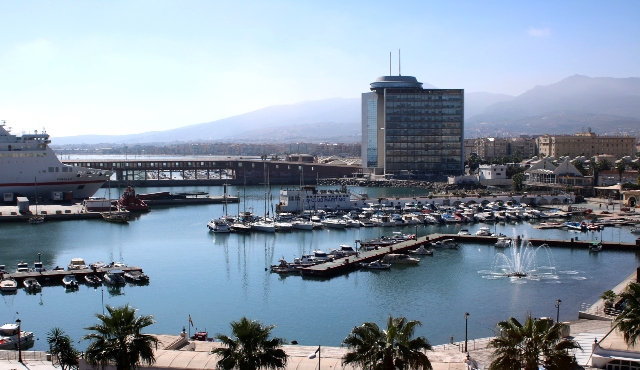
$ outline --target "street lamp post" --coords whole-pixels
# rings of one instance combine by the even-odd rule
[[[321,346],[319,345],[317,350],[313,353],[308,356],[309,359],[314,359],[316,356],[317,353],[318,361],[318,370],[320,370],[321,359],[321,355],[320,350],[321,350]]]
[[[22,363],[21,344],[21,339],[20,334],[21,336],[21,320],[17,318],[16,322],[18,326],[18,347],[19,359],[18,359],[20,363]]]
[[[557,299],[556,302],[555,306],[557,310],[556,315],[556,323],[560,322],[559,321],[559,311],[560,305],[562,301],[559,299]]]
[[[464,352],[468,352],[468,345],[467,347],[468,341],[468,322],[469,314],[467,311],[464,315],[465,319],[465,341]]]

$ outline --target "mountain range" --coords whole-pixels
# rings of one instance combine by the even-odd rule
[[[535,87],[518,96],[481,92],[465,93],[465,137],[549,134],[569,134],[582,131],[589,127],[598,134],[627,134],[640,137],[640,78],[597,78],[575,75],[550,85]],[[199,141],[274,143],[309,142],[359,142],[361,135],[361,98],[333,98],[316,101],[309,101],[288,105],[278,105],[223,119],[167,130],[128,135],[89,135],[54,138],[53,145],[110,143],[115,144],[160,143]],[[433,87],[426,83],[424,87]]]

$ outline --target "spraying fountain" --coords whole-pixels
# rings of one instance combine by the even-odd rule
[[[497,253],[490,271],[480,271],[487,278],[493,278],[508,277],[514,280],[526,278],[530,280],[551,279],[556,279],[555,266],[551,250],[546,243],[535,248],[528,240],[515,237],[511,247],[507,248],[503,253]]]

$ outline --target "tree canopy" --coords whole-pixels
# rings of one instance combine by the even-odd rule
[[[575,364],[574,358],[568,354],[568,350],[581,348],[579,344],[573,340],[562,338],[562,331],[566,325],[559,323],[551,324],[551,320],[534,320],[529,314],[524,325],[512,317],[497,324],[497,336],[489,342],[489,347],[494,348],[490,370],[538,370],[540,365],[549,370],[572,369]]]
[[[212,350],[213,353],[221,357],[216,366],[219,370],[230,370],[235,369],[240,370],[277,369],[282,369],[286,367],[288,360],[288,356],[281,347],[285,343],[284,339],[275,337],[270,339],[271,331],[276,327],[273,325],[265,326],[259,322],[242,317],[239,321],[231,322],[231,327],[234,338],[219,333],[215,336],[224,346]]]
[[[343,356],[343,364],[349,364],[372,370],[401,370],[410,369],[431,370],[432,366],[428,357],[425,352],[432,349],[427,339],[421,336],[414,339],[415,328],[422,324],[415,320],[409,321],[403,317],[394,318],[389,316],[386,329],[381,329],[376,323],[366,322],[360,326],[354,327],[350,334],[343,340],[343,345],[350,350]]]
[[[629,284],[626,290],[619,295],[622,301],[622,311],[616,318],[614,322],[618,325],[618,329],[623,333],[625,341],[630,345],[635,345],[640,335],[640,283],[634,282]]]
[[[155,322],[152,316],[136,316],[137,309],[131,307],[127,305],[115,308],[108,305],[106,307],[108,314],[95,314],[101,323],[85,328],[94,332],[84,336],[82,339],[91,341],[85,353],[85,358],[89,364],[96,366],[100,365],[105,366],[113,362],[118,370],[133,370],[138,368],[143,364],[152,365],[155,361],[153,350],[158,341],[154,336],[142,333],[143,329]]]

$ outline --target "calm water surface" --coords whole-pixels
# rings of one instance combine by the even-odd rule
[[[77,292],[66,292],[62,285],[45,287],[41,294],[29,295],[22,289],[15,295],[1,295],[0,322],[14,322],[19,316],[25,329],[36,333],[35,349],[46,350],[46,333],[53,327],[61,327],[76,341],[87,332],[83,328],[96,323],[95,314],[103,311],[103,304],[116,306],[128,303],[139,309],[139,314],[152,314],[158,322],[148,330],[154,333],[177,334],[187,325],[190,314],[197,329],[206,329],[210,334],[229,333],[229,322],[244,316],[277,326],[273,334],[304,344],[338,346],[351,329],[365,321],[383,322],[389,314],[423,321],[417,334],[424,335],[434,344],[463,339],[465,326],[464,313],[469,312],[469,338],[489,337],[496,323],[511,316],[522,318],[529,312],[536,317],[555,316],[555,300],[561,298],[560,320],[574,320],[582,302],[593,303],[604,290],[612,288],[633,272],[638,265],[638,255],[631,252],[603,252],[595,255],[579,249],[553,248],[552,256],[559,275],[557,279],[514,283],[507,279],[488,280],[479,271],[490,269],[499,250],[489,245],[464,244],[460,250],[438,250],[434,257],[425,257],[417,267],[395,267],[389,271],[358,271],[328,280],[276,275],[264,270],[283,257],[289,260],[315,248],[324,250],[393,231],[380,228],[302,231],[280,234],[212,235],[206,227],[208,219],[222,215],[222,205],[156,208],[126,225],[111,224],[99,220],[47,222],[41,225],[0,224],[0,262],[13,269],[20,260],[32,262],[40,252],[46,267],[66,266],[72,257],[81,257],[88,261],[119,261],[142,267],[151,278],[149,286],[127,286],[121,289],[91,288],[83,284]],[[527,223],[495,225],[497,232],[561,239],[595,237],[590,233],[576,233],[563,230],[537,230]],[[264,213],[264,188],[246,188],[247,196],[239,208]],[[467,227],[472,233],[484,224],[470,224],[461,226],[420,226],[417,233],[453,232]],[[606,228],[602,235],[605,240],[633,241],[635,237],[624,228]],[[420,189],[366,189],[352,188],[356,192],[367,192],[373,197],[386,194],[422,194]],[[223,193],[220,187],[201,188],[175,188],[171,191],[206,190],[215,196]],[[229,213],[237,213],[237,205],[231,205]],[[234,195],[243,188],[231,188],[230,193]],[[88,343],[82,342],[76,345],[83,350]],[[165,189],[138,189],[142,192]],[[273,189],[273,199],[277,199],[277,189]],[[415,226],[402,231],[415,232]]]

